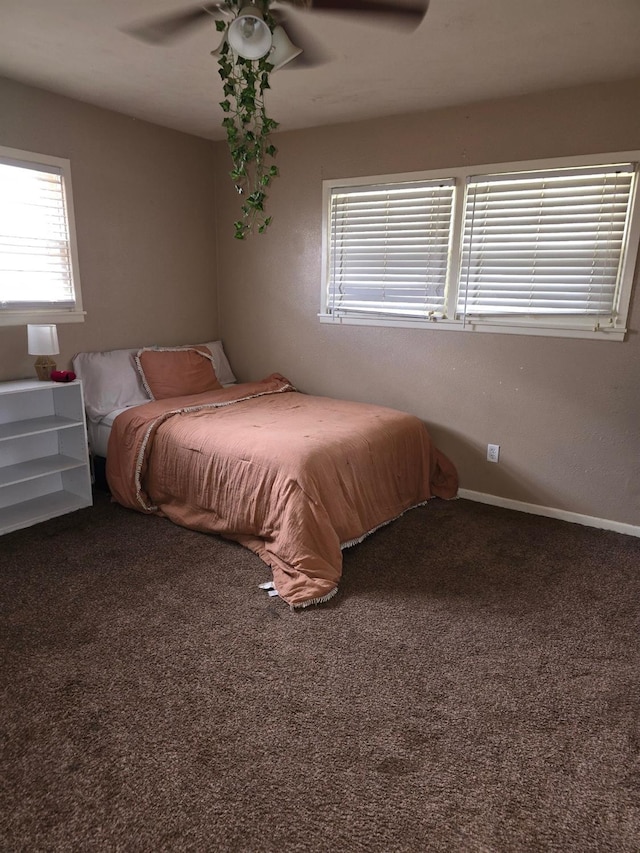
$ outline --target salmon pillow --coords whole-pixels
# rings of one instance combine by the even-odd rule
[[[152,399],[156,400],[202,393],[222,389],[221,385],[217,378],[211,353],[206,346],[196,346],[192,347],[156,348],[143,348],[136,354],[136,362],[144,387]]]

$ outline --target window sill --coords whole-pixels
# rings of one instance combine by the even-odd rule
[[[36,311],[22,311],[0,310],[0,326],[20,326],[28,324],[55,323],[53,324],[76,323],[84,322],[85,316],[85,311],[54,310]]]
[[[624,341],[627,329],[623,328],[605,328],[597,330],[592,326],[562,325],[558,324],[543,326],[523,322],[517,323],[512,322],[480,321],[475,318],[467,321],[438,319],[427,320],[361,317],[342,317],[329,314],[318,314],[320,322],[325,324],[344,325],[381,326],[412,329],[421,329],[462,332],[472,332],[523,335],[616,341]]]

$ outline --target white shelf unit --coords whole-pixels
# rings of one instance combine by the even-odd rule
[[[93,505],[83,394],[81,382],[61,383],[32,380],[19,380],[0,383],[0,535],[85,507]]]

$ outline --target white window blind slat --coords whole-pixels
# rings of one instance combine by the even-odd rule
[[[459,316],[525,314],[594,315],[605,322],[614,318],[618,283],[634,170],[632,164],[615,164],[607,167],[504,175],[485,175],[469,179],[463,225],[458,312]]]

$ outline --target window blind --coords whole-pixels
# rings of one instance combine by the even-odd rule
[[[328,312],[338,316],[373,316],[423,318],[443,311],[444,306],[454,186],[453,180],[387,184],[362,188],[332,188],[330,203],[328,302]]]
[[[69,226],[65,201],[65,190],[61,168],[34,163],[1,159],[0,164],[0,308],[17,309],[48,308],[74,308],[75,302],[69,235]]]
[[[502,175],[485,175],[469,178],[465,207],[458,303],[458,315],[595,315],[599,318],[610,318],[614,315],[634,169],[630,163],[607,166]]]

